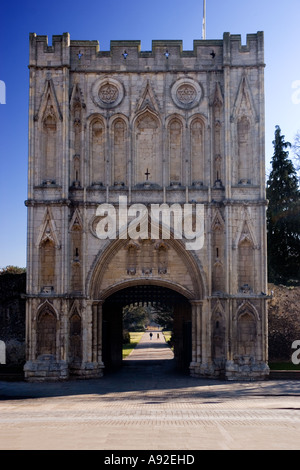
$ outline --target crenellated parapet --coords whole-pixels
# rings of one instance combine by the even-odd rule
[[[112,70],[116,72],[133,71],[143,72],[147,71],[192,70],[208,70],[221,68],[225,66],[251,66],[264,65],[263,31],[256,34],[248,34],[246,40],[246,45],[242,45],[241,36],[224,33],[223,40],[194,40],[192,50],[184,50],[182,40],[152,40],[152,51],[141,51],[141,41],[137,40],[121,41],[111,41],[109,51],[101,51],[98,40],[70,40],[69,33],[52,36],[52,46],[48,46],[48,36],[38,36],[34,33],[30,33],[30,67],[53,67],[66,66],[75,71],[108,71]]]

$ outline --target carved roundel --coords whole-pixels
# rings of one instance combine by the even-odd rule
[[[190,109],[197,105],[200,101],[202,97],[202,90],[200,85],[196,81],[187,78],[183,78],[175,82],[171,90],[171,95],[174,102],[178,107],[186,109]]]
[[[116,106],[121,103],[124,95],[124,92],[122,84],[116,80],[111,78],[106,78],[104,79],[99,79],[93,84],[92,89],[92,99],[96,105],[102,108],[111,108]]]
[[[103,103],[110,104],[114,103],[118,99],[119,93],[118,89],[115,85],[108,83],[106,83],[102,85],[101,86],[98,94],[100,99]]]

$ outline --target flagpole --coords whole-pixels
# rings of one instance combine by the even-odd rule
[[[206,39],[206,0],[203,0],[203,14],[202,31],[202,39]]]

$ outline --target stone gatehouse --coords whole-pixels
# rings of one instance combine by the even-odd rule
[[[26,380],[65,379],[71,376],[101,377],[107,367],[121,365],[122,307],[134,302],[155,302],[172,306],[174,310],[175,354],[179,367],[189,369],[191,376],[222,377],[229,379],[261,379],[267,375],[267,309],[265,161],[264,146],[264,55],[263,32],[247,35],[247,44],[242,45],[240,36],[227,33],[219,40],[195,40],[193,50],[183,50],[181,41],[153,41],[151,51],[142,51],[140,41],[112,41],[110,51],[101,51],[98,41],[70,40],[69,33],[53,37],[51,47],[46,36],[30,35],[29,155],[28,200],[27,320],[26,325],[27,345]],[[148,209],[154,204],[170,208],[170,217],[187,206],[191,209],[189,220],[194,230],[196,207],[202,207],[202,245],[187,250],[187,233],[178,236],[173,226],[168,237],[163,236],[163,220],[159,219],[155,228],[156,238],[144,228],[150,223]],[[122,225],[115,226],[109,211],[120,219],[120,200],[128,217]],[[111,221],[113,236],[99,236],[99,227],[108,229]],[[136,212],[135,236],[129,237],[127,231]]]

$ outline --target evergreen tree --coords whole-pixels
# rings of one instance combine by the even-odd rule
[[[295,159],[295,167],[298,172],[300,169],[300,131],[298,131],[295,136],[294,144],[293,147],[293,151]]]
[[[267,198],[269,201],[267,212],[267,226],[268,258],[269,280],[272,282],[285,282],[291,279],[300,279],[300,209],[299,190],[297,174],[293,164],[289,158],[289,152],[287,149],[292,146],[289,142],[285,142],[284,137],[281,133],[280,127],[276,125],[275,136],[275,140],[273,141],[274,151],[272,162],[272,167],[267,184]]]

